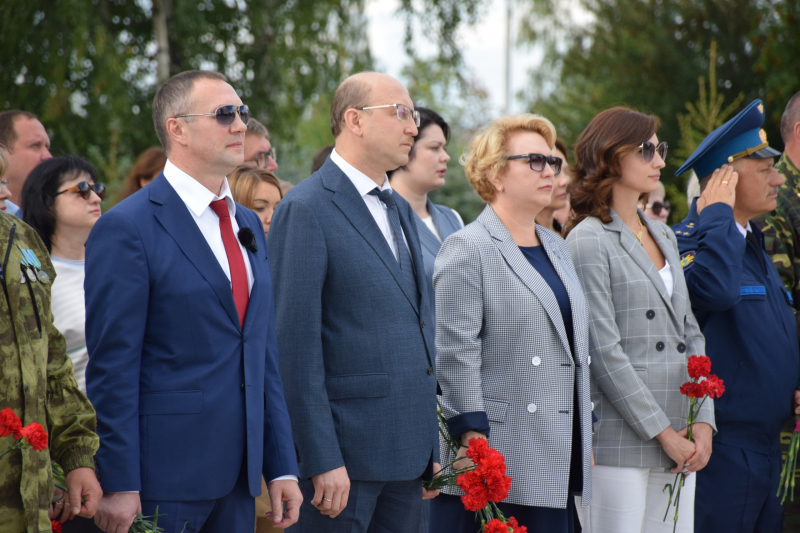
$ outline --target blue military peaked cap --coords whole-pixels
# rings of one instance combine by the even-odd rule
[[[762,101],[757,99],[752,102],[744,109],[734,117],[708,135],[700,144],[694,152],[678,170],[676,177],[693,168],[697,176],[701,179],[723,165],[745,157],[756,158],[778,157],[781,153],[768,146],[766,133],[761,127],[764,121],[764,107]]]

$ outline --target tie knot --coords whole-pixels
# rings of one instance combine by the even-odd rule
[[[230,214],[227,203],[225,199],[211,201],[210,205],[211,209],[217,214],[219,218],[230,218]]]
[[[391,193],[391,189],[379,190],[377,187],[369,192],[370,195],[377,196],[382,202],[388,206],[394,205],[394,200]]]

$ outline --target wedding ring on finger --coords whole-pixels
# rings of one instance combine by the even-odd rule
[[[323,500],[328,502],[332,502],[332,499],[324,498],[323,499]]]
[[[729,181],[724,180],[723,179],[722,184],[726,184],[727,186],[728,182]]]

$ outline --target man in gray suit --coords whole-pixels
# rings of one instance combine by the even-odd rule
[[[415,532],[419,529],[421,500],[437,493],[422,491],[422,477],[430,476],[439,456],[437,431],[434,322],[418,236],[409,204],[392,191],[385,173],[407,163],[419,119],[406,89],[392,77],[375,73],[361,73],[348,78],[336,91],[331,110],[331,123],[337,146],[320,170],[293,189],[276,209],[268,242],[274,278],[280,363],[299,461],[304,503],[296,530],[302,532]]]

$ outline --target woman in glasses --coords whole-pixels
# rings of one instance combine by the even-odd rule
[[[695,443],[684,438],[689,400],[678,391],[687,379],[687,358],[693,354],[704,354],[704,339],[692,311],[674,234],[664,223],[649,219],[637,206],[641,198],[657,189],[668,146],[657,139],[659,119],[624,108],[612,108],[597,115],[578,138],[573,178],[568,188],[573,213],[565,229],[577,273],[588,299],[593,405],[598,421],[594,436],[595,467],[592,474],[591,532],[598,533],[672,532],[672,519],[664,521],[669,496],[661,490],[684,468],[693,473],[703,468],[709,459],[714,422],[713,403],[709,399],[703,404],[694,429]],[[677,532],[693,532],[694,493],[696,476],[688,475],[681,494]]]
[[[63,333],[67,342],[67,352],[73,361],[74,373],[80,389],[85,392],[85,371],[88,355],[84,334],[85,311],[84,306],[84,271],[85,245],[92,228],[101,214],[101,202],[105,196],[105,187],[97,181],[97,171],[89,162],[81,158],[67,156],[52,158],[41,163],[30,173],[23,188],[23,200],[21,205],[24,215],[24,221],[36,230],[50,253],[57,277],[52,286],[52,309],[56,328]]]
[[[507,499],[499,505],[505,516],[513,516],[531,532],[566,533],[574,531],[574,495],[582,495],[582,506],[590,503],[591,408],[589,394],[588,329],[586,301],[565,242],[559,235],[535,223],[536,215],[550,204],[555,180],[562,170],[562,159],[552,156],[556,133],[551,122],[540,116],[527,114],[496,119],[475,135],[462,161],[469,181],[487,205],[476,221],[446,239],[435,262],[437,375],[442,391],[441,402],[450,432],[462,445],[456,456],[463,456],[471,439],[485,439],[504,455],[508,474],[513,479]],[[460,489],[448,486],[432,503],[430,531],[438,533],[474,533],[477,529],[474,513],[464,510]],[[441,463],[446,465],[455,458],[443,441]]]
[[[52,283],[51,294],[51,306],[55,327],[64,335],[67,353],[72,360],[75,378],[81,391],[86,393],[85,372],[88,357],[85,335],[84,273],[85,245],[91,230],[101,214],[101,202],[105,196],[105,187],[97,181],[98,173],[94,166],[82,158],[68,156],[51,158],[40,163],[29,175],[24,184],[21,208],[24,214],[23,221],[29,225],[38,233],[50,254],[57,277],[53,280],[39,280],[38,283]],[[65,531],[99,531],[92,520],[77,517],[63,526]],[[63,508],[53,507],[51,511],[54,519],[69,517],[68,509],[55,516]]]
[[[665,200],[666,192],[663,184],[659,180],[656,190],[650,193],[648,197],[639,204],[645,214],[649,219],[658,221],[667,224],[667,222],[671,207],[669,202]]]
[[[556,139],[553,155],[558,158],[562,159],[562,172],[555,177],[554,181],[551,201],[549,205],[540,211],[536,218],[536,222],[546,228],[559,234],[562,234],[562,224],[555,218],[555,213],[569,205],[569,201],[566,188],[570,180],[567,165],[568,161],[566,155],[567,151],[564,144],[560,139]]]
[[[262,221],[265,235],[269,232],[272,216],[276,207],[283,197],[281,185],[278,179],[273,173],[262,168],[240,165],[227,177],[229,186],[235,201],[254,211]]]
[[[459,214],[454,210],[442,205],[433,204],[427,195],[445,184],[445,176],[450,158],[446,151],[450,130],[448,125],[441,116],[429,109],[422,107],[417,107],[420,117],[420,124],[406,165],[388,173],[392,188],[410,204],[416,215],[415,220],[420,239],[425,272],[427,280],[432,280],[435,259],[443,242],[448,236],[462,228],[464,224]]]

